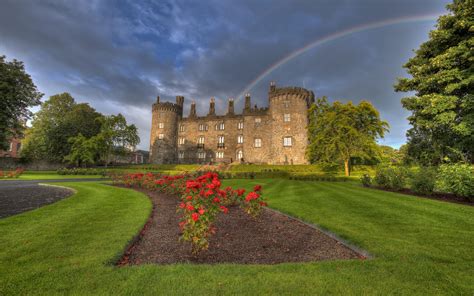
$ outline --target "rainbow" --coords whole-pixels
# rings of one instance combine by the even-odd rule
[[[418,16],[410,16],[406,17],[389,19],[356,26],[326,36],[311,42],[304,46],[289,54],[272,65],[264,71],[249,84],[245,88],[236,98],[239,99],[247,93],[264,78],[269,74],[275,70],[293,59],[314,48],[324,44],[349,35],[352,34],[368,30],[392,25],[415,22],[436,20],[442,13],[437,14],[433,14]]]

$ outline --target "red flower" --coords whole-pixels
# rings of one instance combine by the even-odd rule
[[[194,211],[194,209],[195,209],[193,205],[188,205],[187,208],[189,211]]]
[[[188,200],[192,200],[192,196],[187,196],[186,199]]]
[[[245,192],[245,189],[237,189],[236,192],[238,196],[242,196]]]
[[[267,206],[267,203],[265,202],[260,202],[258,203],[262,206]]]
[[[220,199],[217,197],[216,196],[213,200],[213,202],[218,203],[220,203]]]
[[[207,197],[209,197],[209,196],[214,194],[215,193],[211,190],[207,190],[209,191],[206,191],[204,195]]]
[[[193,220],[196,222],[199,218],[199,214],[198,213],[194,213],[191,215]]]
[[[187,223],[187,221],[182,221],[179,223],[179,227],[182,229]]]
[[[204,209],[199,209],[199,211],[198,211],[200,215],[202,215],[206,212],[205,211]]]
[[[224,206],[220,206],[221,211],[225,213],[226,215],[228,212],[228,208],[227,208]]]
[[[179,206],[179,207],[183,209],[187,206],[183,203],[180,203]]]
[[[231,191],[232,189],[233,188],[229,186],[224,189],[227,191]]]
[[[254,191],[258,192],[259,191],[261,190],[262,186],[261,185],[257,185],[254,187]]]
[[[259,198],[259,194],[255,192],[252,192],[248,193],[248,194],[245,199],[246,202],[250,202],[248,201],[253,200]]]

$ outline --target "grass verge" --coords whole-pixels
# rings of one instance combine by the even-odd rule
[[[224,185],[232,185],[250,187],[258,183],[264,185],[264,191],[272,207],[328,229],[370,252],[375,258],[367,261],[353,260],[263,266],[226,264],[220,265],[200,265],[180,264],[168,266],[147,265],[121,268],[114,267],[109,264],[123,249],[127,243],[139,230],[149,215],[151,204],[145,196],[135,191],[91,182],[61,184],[77,190],[76,194],[69,198],[37,210],[0,220],[0,295],[35,294],[134,294],[138,295],[175,294],[327,294],[393,294],[420,295],[433,294],[472,295],[474,291],[474,256],[472,249],[474,242],[474,208],[363,188],[354,184],[280,180],[226,180]]]

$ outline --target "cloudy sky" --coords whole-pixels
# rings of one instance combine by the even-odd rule
[[[365,25],[389,20],[392,24],[359,31],[324,42],[289,60],[266,75],[250,89],[252,100],[260,106],[267,106],[266,92],[270,81],[276,81],[277,86],[303,86],[312,90],[319,96],[327,96],[331,100],[358,101],[365,99],[372,102],[391,125],[391,132],[382,143],[395,147],[405,142],[405,132],[409,126],[406,120],[408,113],[400,106],[400,99],[403,95],[392,90],[397,77],[407,75],[402,66],[423,41],[427,40],[429,31],[434,28],[436,16],[446,13],[444,0],[280,0],[128,1],[86,1],[0,0],[0,54],[23,61],[45,99],[56,93],[69,92],[80,102],[86,102],[104,114],[122,113],[139,128],[141,139],[140,149],[148,149],[151,117],[151,105],[158,94],[164,100],[174,100],[176,95],[184,95],[187,114],[191,98],[198,102],[198,113],[207,113],[209,97],[216,96],[218,112],[225,112],[227,97],[237,97],[259,76],[280,60],[309,44],[338,33]],[[236,108],[241,110],[243,102],[238,99]],[[391,21],[408,18],[415,21]]]

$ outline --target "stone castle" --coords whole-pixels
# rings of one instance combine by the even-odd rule
[[[272,81],[268,94],[268,107],[264,108],[252,107],[250,95],[246,94],[244,108],[241,114],[235,114],[233,99],[229,99],[227,114],[223,115],[216,115],[215,108],[215,100],[211,97],[208,114],[204,116],[197,116],[195,102],[191,103],[190,113],[188,117],[183,117],[184,96],[176,96],[176,103],[166,102],[160,102],[159,96],[152,107],[152,122],[150,142],[150,162],[158,164],[213,163],[223,162],[227,163],[236,162],[278,164],[304,164],[308,163],[305,153],[308,142],[307,133],[308,116],[307,112],[310,105],[314,100],[314,93],[303,88],[295,87],[278,88]]]

